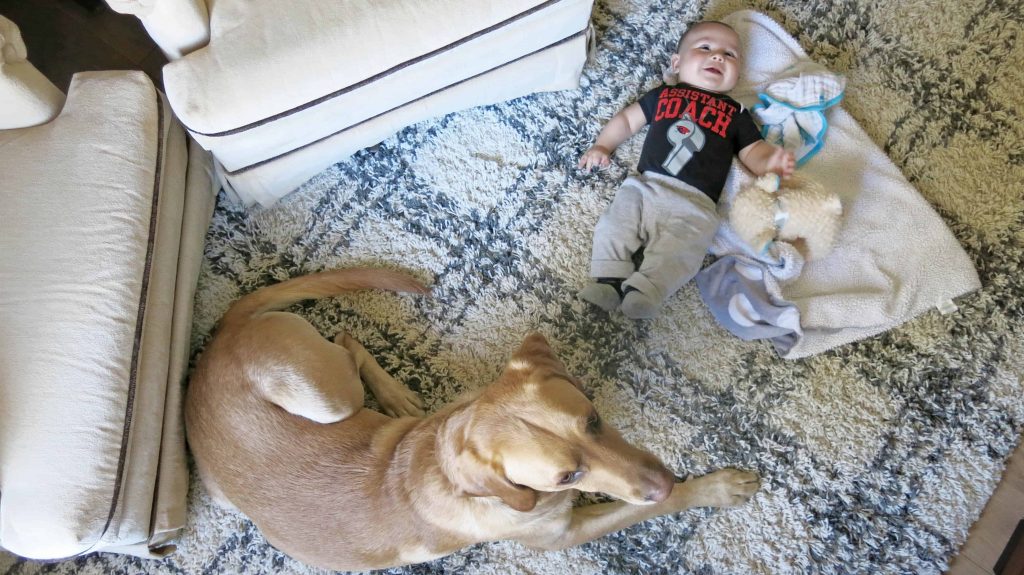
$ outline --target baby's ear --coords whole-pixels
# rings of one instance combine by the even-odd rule
[[[669,65],[662,70],[664,84],[671,85],[678,84],[679,82],[678,72],[679,58],[679,54],[673,54],[670,59]]]

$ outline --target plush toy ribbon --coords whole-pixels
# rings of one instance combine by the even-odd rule
[[[759,255],[764,263],[769,264],[769,271],[780,280],[788,280],[799,274],[803,266],[803,258],[791,244],[773,239],[766,243],[761,250]],[[779,230],[785,225],[789,218],[789,214],[784,206],[780,197],[776,195],[773,202],[773,220],[777,236]],[[771,187],[773,192],[777,192],[782,179],[776,174],[767,174],[763,177],[771,178]]]
[[[795,76],[784,78],[774,82],[758,95],[760,102],[750,110],[762,126],[762,135],[768,142],[777,144],[794,153],[798,167],[803,165],[821,149],[828,126],[824,111],[842,101],[845,87],[845,79],[822,68],[808,68],[801,71]]]

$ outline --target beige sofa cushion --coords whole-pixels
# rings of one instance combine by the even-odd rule
[[[587,29],[592,0],[447,0],[443,3],[402,0],[357,0],[342,2],[255,0],[219,0],[212,4],[210,45],[164,67],[164,81],[173,109],[195,138],[231,172],[277,156],[451,86],[557,44]]]
[[[233,172],[222,170],[221,175],[226,190],[236,196],[244,205],[259,204],[269,206],[312,176],[343,158],[365,147],[376,144],[408,125],[439,115],[475,106],[492,104],[533,92],[561,90],[578,87],[578,82],[586,56],[587,34],[577,34],[554,46],[515,60],[486,73],[465,80],[445,89],[410,102],[391,111],[342,130],[325,138],[280,155],[272,161],[264,162]]]
[[[187,155],[184,134],[148,78],[141,72],[77,73],[60,116],[46,124],[28,129],[0,131],[0,171],[5,177],[0,193],[5,223],[0,228],[0,458],[0,546],[29,558],[55,558],[108,549],[145,554],[152,544],[161,545],[184,523],[184,446],[173,419],[180,421],[179,391],[167,382],[182,377],[182,344],[172,342],[172,332],[189,318],[174,313],[178,278]],[[176,494],[157,494],[158,475]]]
[[[64,94],[27,61],[27,51],[17,26],[10,20],[0,15],[0,129],[9,129],[31,126],[47,122],[58,114],[64,102]]]

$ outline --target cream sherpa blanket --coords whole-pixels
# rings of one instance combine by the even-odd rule
[[[842,198],[845,220],[835,249],[828,257],[807,263],[798,278],[781,285],[781,299],[798,307],[802,332],[772,340],[781,357],[798,359],[891,329],[932,308],[951,309],[953,299],[981,287],[973,264],[941,218],[846,111],[837,106],[827,112],[830,126],[820,152],[800,169],[801,174],[824,184]],[[732,13],[723,20],[735,28],[741,39],[744,67],[732,96],[750,108],[770,83],[800,70],[810,60],[797,41],[773,20],[761,13],[747,10]],[[720,208],[727,212],[729,199],[750,177],[734,165]],[[715,250],[720,255],[740,251],[720,237]]]

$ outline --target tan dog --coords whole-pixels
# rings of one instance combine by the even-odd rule
[[[681,483],[652,455],[629,445],[603,421],[541,335],[528,336],[495,383],[422,419],[417,396],[385,373],[361,345],[343,333],[330,343],[299,315],[274,311],[304,299],[327,297],[348,290],[373,288],[422,293],[427,290],[409,276],[384,270],[350,269],[305,276],[259,290],[233,304],[201,359],[189,386],[186,411],[187,436],[203,482],[216,499],[232,504],[252,519],[271,544],[303,562],[335,570],[377,569],[430,560],[479,542],[512,539],[537,548],[558,549],[582,543],[652,517],[696,506],[729,506],[745,502],[758,488],[758,477],[748,472],[725,470]],[[622,501],[572,508],[574,490],[605,493]],[[363,408],[363,382],[373,392],[384,410],[398,419]]]

